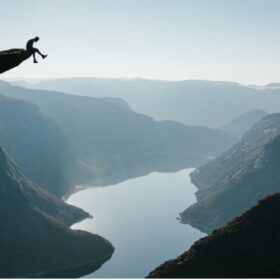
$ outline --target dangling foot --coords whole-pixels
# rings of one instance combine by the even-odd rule
[[[44,59],[49,55],[42,55],[42,58]]]
[[[37,60],[34,60],[34,63],[38,63]]]

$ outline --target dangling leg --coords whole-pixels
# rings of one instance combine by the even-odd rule
[[[32,53],[33,57],[33,61],[34,63],[38,63],[36,59],[35,52]]]
[[[42,58],[43,59],[44,59],[48,56],[43,54],[37,49],[35,49],[35,53],[36,51]]]

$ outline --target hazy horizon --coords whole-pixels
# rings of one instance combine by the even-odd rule
[[[46,79],[76,77],[133,78],[138,77],[155,80],[201,80],[230,81],[245,84],[263,85],[279,81],[280,63],[279,47],[280,39],[276,35],[280,20],[278,15],[280,0],[238,0],[234,1],[178,0],[84,0],[77,1],[31,0],[24,1],[13,0],[9,1],[0,1],[0,26],[9,32],[3,33],[0,45],[0,50],[15,48],[24,48],[27,40],[38,35],[41,39],[35,46],[50,56],[35,66],[30,59],[19,67],[2,75],[3,79],[8,78],[42,78]]]
[[[35,82],[51,80],[77,79],[102,79],[107,80],[105,79],[120,80],[145,80],[149,81],[168,82],[177,82],[198,81],[207,82],[220,83],[218,82],[225,83],[232,83],[239,84],[243,86],[251,86],[264,87],[269,85],[270,84],[280,84],[280,80],[278,81],[273,81],[262,84],[251,84],[253,83],[247,84],[242,82],[236,81],[224,80],[220,80],[198,79],[195,78],[191,79],[158,79],[138,77],[109,77],[87,76],[83,76],[85,77],[80,76],[58,77],[16,77],[10,76],[12,77],[5,77],[1,80],[9,82],[18,81]]]

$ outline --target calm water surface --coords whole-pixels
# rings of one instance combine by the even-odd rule
[[[95,217],[92,219],[88,219],[74,225],[72,229],[81,229],[98,234],[109,240],[116,249],[111,259],[107,262],[97,271],[86,277],[103,278],[143,278],[152,270],[159,265],[167,260],[178,256],[190,247],[197,239],[201,238],[204,234],[188,225],[180,224],[176,218],[180,212],[196,201],[194,194],[196,189],[189,179],[189,173],[194,169],[188,169],[174,173],[153,173],[143,177],[134,178],[115,185],[104,187],[97,187],[85,189],[69,197],[68,202],[77,206],[91,213]]]

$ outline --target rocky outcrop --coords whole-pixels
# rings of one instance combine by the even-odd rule
[[[210,235],[197,241],[189,250],[177,258],[166,262],[149,274],[148,278],[273,278],[280,278],[280,223],[279,219],[280,207],[280,194],[276,194],[262,200],[255,206],[239,217],[230,222],[229,224],[215,231]]]
[[[31,55],[31,54],[24,49],[11,49],[9,50],[1,51],[0,54],[0,74],[5,72],[20,65],[23,61],[27,60]]]

